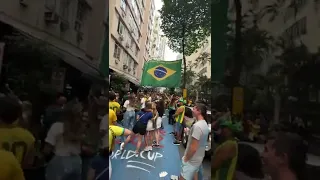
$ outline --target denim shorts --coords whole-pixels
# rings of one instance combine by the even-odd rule
[[[190,162],[184,162],[182,159],[181,170],[181,176],[186,180],[193,180],[194,178],[195,173],[198,173],[199,169],[199,166],[194,166],[189,163]]]
[[[177,122],[175,124],[175,128],[176,132],[182,132],[183,125],[181,123]]]

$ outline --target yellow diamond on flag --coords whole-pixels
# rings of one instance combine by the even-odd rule
[[[147,71],[152,77],[158,81],[161,81],[169,77],[175,73],[177,72],[173,70],[162,65],[157,65],[159,66],[156,66],[152,68]]]

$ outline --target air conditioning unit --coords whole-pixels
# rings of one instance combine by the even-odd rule
[[[123,69],[127,69],[129,67],[127,65],[123,65]]]
[[[119,41],[123,41],[124,39],[123,35],[120,35],[119,37]]]
[[[27,1],[29,0],[19,0],[20,5],[24,7],[27,7],[28,6]]]
[[[44,18],[46,22],[46,23],[50,23],[55,24],[59,22],[59,16],[56,12],[52,11],[48,11],[44,13]]]
[[[125,47],[128,48],[130,47],[129,44],[130,43],[126,43]]]

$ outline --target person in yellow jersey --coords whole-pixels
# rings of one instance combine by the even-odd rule
[[[109,109],[112,109],[116,114],[117,116],[120,112],[120,105],[116,100],[116,94],[113,92],[109,92]]]
[[[108,120],[108,124],[111,125],[116,125],[117,119],[116,113],[111,109],[109,109]]]
[[[99,126],[100,133],[102,140],[102,142],[107,142],[108,140],[108,136],[106,136],[107,132],[108,129],[110,125],[116,125],[117,117],[115,113],[112,109],[109,109],[109,113],[105,115],[102,119],[100,123],[100,128]]]
[[[88,175],[88,180],[103,179],[111,179],[112,173],[112,169],[110,155],[111,155],[114,148],[115,142],[115,138],[121,136],[127,136],[131,134],[131,131],[127,129],[118,126],[110,125],[109,128],[109,134],[105,134],[103,138],[101,149],[99,155],[95,157],[92,161],[91,167],[89,168]],[[109,169],[109,178],[108,177],[107,172]],[[108,137],[108,139],[104,138]]]
[[[1,158],[0,165],[1,168],[0,173],[0,180],[25,180],[23,172],[20,164],[14,155],[10,152],[0,149],[0,160]]]
[[[115,138],[121,136],[128,136],[133,133],[129,130],[118,126],[114,126],[113,125],[109,126],[109,136],[108,134],[109,140],[108,145],[110,154],[110,156],[114,148],[115,142]],[[111,161],[109,157],[109,159],[109,179],[111,179],[112,172]]]
[[[235,138],[234,133],[241,131],[241,126],[240,128],[238,124],[233,124],[232,122],[228,121],[223,121],[220,125],[222,142],[216,149],[213,156],[212,165],[211,164],[212,170],[213,180],[232,180],[234,179],[237,162],[238,156],[238,144]]]
[[[176,140],[172,143],[175,145],[180,145],[181,141],[181,137],[183,128],[183,123],[185,112],[185,105],[184,107],[185,101],[181,97],[178,101],[178,106],[179,106],[174,115],[175,121],[176,122],[175,124]]]
[[[22,109],[21,105],[15,98],[7,97],[1,97],[0,100],[0,144],[2,145],[2,149],[13,153],[21,165],[23,169],[31,167],[33,162],[34,156],[34,147],[35,139],[33,135],[27,130],[14,124],[18,118],[20,118],[22,114]]]

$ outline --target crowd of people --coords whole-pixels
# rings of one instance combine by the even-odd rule
[[[140,152],[142,143],[144,147],[143,151],[151,151],[160,146],[159,141],[159,130],[164,128],[163,126],[162,118],[165,114],[165,109],[170,109],[169,117],[170,125],[174,125],[174,132],[170,133],[175,136],[173,144],[178,145],[181,143],[181,137],[184,125],[184,119],[186,112],[197,120],[193,125],[185,153],[182,159],[182,164],[180,178],[181,179],[191,180],[199,177],[198,171],[200,170],[205,153],[205,148],[209,131],[208,125],[205,119],[206,118],[207,108],[205,104],[201,103],[196,103],[192,110],[186,108],[187,102],[181,97],[172,95],[169,97],[165,94],[143,92],[139,94],[129,93],[122,99],[123,105],[121,105],[117,93],[109,92],[109,137],[114,137],[110,140],[111,152],[114,148],[115,144],[115,140],[117,136],[122,136],[122,140],[120,146],[120,151],[124,150],[127,144],[131,141],[133,136],[136,136],[138,141],[135,152],[138,154]],[[110,179],[112,170],[110,164]],[[119,119],[118,117],[123,117],[123,120]]]
[[[189,102],[178,96],[158,93],[142,92],[136,93],[128,92],[121,100],[117,93],[110,91],[107,96],[93,91],[89,95],[87,103],[80,102],[77,98],[68,99],[60,93],[51,104],[47,107],[43,115],[40,127],[31,124],[32,114],[32,104],[27,101],[21,101],[16,96],[0,94],[0,147],[1,168],[0,179],[20,180],[27,179],[41,179],[54,180],[63,179],[88,180],[111,179],[112,169],[110,156],[115,149],[116,138],[120,141],[120,150],[124,150],[135,135],[138,141],[135,152],[146,151],[151,151],[161,145],[159,139],[160,130],[164,128],[163,117],[168,115],[168,126],[173,126],[174,132],[170,133],[174,136],[173,144],[177,145],[181,144],[181,137],[187,118],[195,118],[194,123],[191,127],[188,143],[181,161],[180,179],[190,180],[195,179],[201,179],[201,166],[205,153],[209,131],[207,121],[207,106],[201,102],[194,102],[191,108],[187,106]],[[239,142],[238,136],[245,131],[244,123],[231,117],[230,112],[227,108],[214,112],[212,128],[216,130],[213,134],[215,141],[213,145],[214,152],[211,160],[212,166],[212,178],[218,180],[227,180],[235,178],[241,180],[262,179],[285,180],[302,180],[307,179],[305,172],[307,147],[305,142],[297,133],[290,131],[286,128],[276,128],[265,136],[265,147],[261,157],[259,152],[255,149]],[[251,129],[255,129],[259,132],[254,132],[253,138],[259,134],[261,123],[259,119],[250,124]],[[91,118],[93,113],[97,118]]]
[[[244,132],[244,125],[248,124],[248,133],[251,141],[259,136],[260,126],[261,125],[259,116],[258,115],[255,122],[248,123],[247,121],[232,117],[231,113],[228,108],[221,108],[214,114],[214,123],[212,123],[212,127],[215,131],[214,136],[215,142],[213,146],[215,150],[212,159],[212,175],[214,180],[229,180],[233,179],[244,180],[303,180],[308,179],[306,172],[307,145],[303,138],[293,131],[289,129],[286,125],[276,126],[277,128],[270,129],[264,139],[264,150],[262,154],[254,147],[250,145],[239,141],[239,136],[243,136]]]

